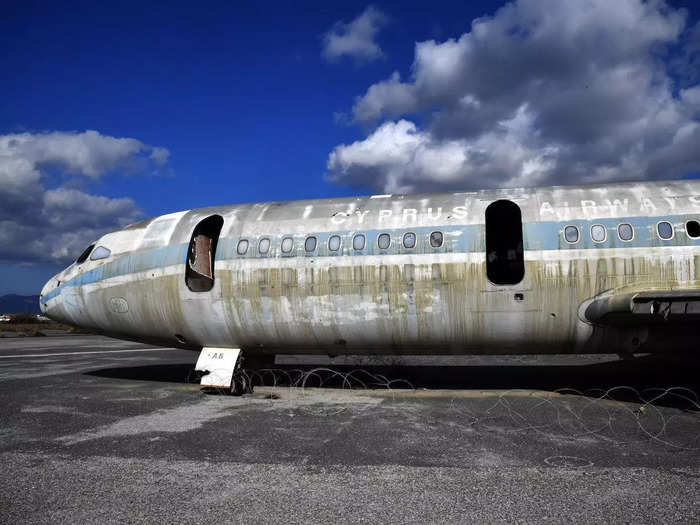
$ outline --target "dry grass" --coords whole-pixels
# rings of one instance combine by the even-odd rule
[[[58,330],[65,331],[69,333],[90,333],[82,329],[63,324],[55,323],[2,323],[0,326],[0,332],[5,332],[22,333],[28,336],[42,336],[42,331],[47,330]]]

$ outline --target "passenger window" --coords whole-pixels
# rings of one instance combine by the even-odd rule
[[[430,243],[431,247],[435,248],[439,248],[442,246],[443,242],[443,233],[439,231],[435,231],[430,234]]]
[[[624,241],[630,241],[633,239],[634,233],[633,227],[627,223],[623,223],[618,225],[618,234],[620,239]]]
[[[258,249],[260,254],[266,254],[269,252],[270,244],[270,239],[268,238],[264,238],[260,240]]]
[[[409,232],[404,234],[403,239],[403,244],[405,248],[410,249],[414,248],[416,244],[416,237],[414,233]]]
[[[281,249],[283,253],[290,253],[293,247],[293,239],[290,237],[285,237],[282,241],[281,245]]]
[[[673,226],[668,221],[662,221],[657,224],[657,232],[660,238],[664,240],[668,240],[672,238],[674,233]]]
[[[391,242],[390,237],[390,235],[386,233],[381,233],[378,237],[377,243],[379,248],[383,250],[385,250],[389,248]]]
[[[237,248],[237,253],[238,255],[242,255],[246,254],[247,251],[249,246],[249,241],[244,239],[240,239],[238,243]]]
[[[102,246],[98,246],[97,249],[96,247],[90,256],[91,261],[92,260],[99,260],[104,259],[110,256],[112,252],[108,249]]]
[[[686,223],[686,231],[689,237],[696,238],[700,237],[700,223],[695,220],[691,220]]]
[[[316,237],[312,236],[306,238],[305,245],[305,251],[308,252],[312,252],[316,249],[317,241]]]
[[[606,240],[607,232],[606,228],[602,225],[597,224],[590,227],[591,237],[594,242],[603,242]]]
[[[87,247],[76,260],[75,262],[78,264],[82,264],[88,257],[92,251],[95,245],[91,244],[88,248]]]
[[[363,250],[365,246],[365,236],[362,234],[358,234],[354,236],[353,241],[353,246],[354,250]]]
[[[566,226],[564,230],[564,234],[565,240],[569,243],[573,244],[578,242],[579,238],[579,229],[575,226]]]
[[[341,245],[341,240],[340,236],[336,235],[331,235],[328,242],[328,247],[330,251],[338,251]]]

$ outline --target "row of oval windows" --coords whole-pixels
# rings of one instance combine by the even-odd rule
[[[674,231],[672,224],[667,221],[662,221],[657,224],[657,233],[660,239],[665,240],[673,239]],[[599,224],[591,225],[590,231],[591,239],[595,242],[604,242],[607,238],[607,230],[605,226]],[[618,237],[623,241],[631,241],[634,237],[634,227],[628,223],[622,223],[617,226]],[[580,236],[578,227],[570,225],[564,228],[564,237],[567,242],[571,244],[579,242]],[[700,222],[692,220],[685,223],[685,230],[689,237],[694,238],[700,238]]]
[[[365,234],[355,234],[352,240],[352,246],[354,250],[359,251],[364,250],[366,243],[366,239]],[[429,238],[430,246],[434,248],[440,248],[443,243],[443,234],[439,231],[435,231],[430,234]],[[416,245],[416,233],[409,232],[404,234],[402,242],[404,247],[408,249],[413,249]],[[391,236],[387,233],[382,233],[377,238],[377,245],[379,249],[385,250],[389,248],[391,244]],[[328,249],[335,252],[339,250],[342,244],[340,235],[331,235],[328,240]],[[293,247],[294,241],[292,237],[283,237],[280,248],[283,253],[291,253]],[[306,252],[315,252],[317,245],[317,238],[314,236],[308,236],[304,243],[304,248]],[[262,254],[267,254],[270,249],[271,242],[269,238],[262,238],[258,244],[258,251]],[[238,242],[236,250],[238,255],[245,255],[249,247],[249,240],[242,239]]]
[[[109,257],[111,251],[103,246],[99,246],[93,250],[93,244],[78,258],[77,262],[83,262],[89,254],[91,260],[99,260]],[[667,221],[662,221],[657,224],[657,235],[663,240],[669,240],[673,237],[674,231],[672,224]],[[607,238],[607,230],[604,225],[596,224],[591,226],[590,231],[591,238],[595,242],[604,242]],[[631,241],[634,236],[634,228],[628,223],[620,223],[617,228],[619,238],[623,241]],[[568,243],[574,244],[580,240],[579,228],[570,224],[564,228],[564,238]],[[692,238],[700,238],[700,222],[692,220],[685,224],[686,233]],[[443,234],[439,231],[435,231],[430,234],[429,239],[431,247],[440,248],[443,243]],[[391,246],[391,236],[387,233],[383,233],[378,236],[377,241],[378,248],[385,250]],[[356,234],[352,240],[353,249],[359,251],[365,249],[365,234]],[[408,249],[414,248],[416,244],[416,234],[409,232],[403,235],[403,246]],[[329,238],[328,245],[329,251],[339,251],[341,244],[341,236],[333,235]],[[314,252],[317,245],[317,237],[310,236],[305,239],[304,247],[306,252]],[[283,253],[291,253],[293,246],[293,237],[284,237],[280,246]],[[258,249],[260,254],[268,254],[270,247],[270,238],[264,238],[259,241]],[[237,253],[242,256],[248,252],[249,240],[241,239],[237,246]]]

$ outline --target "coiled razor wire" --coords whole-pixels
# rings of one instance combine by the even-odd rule
[[[476,412],[450,401],[450,407],[469,417],[467,426],[490,431],[517,433],[534,432],[548,439],[576,439],[595,438],[604,440],[616,445],[623,445],[644,441],[649,441],[673,448],[685,450],[700,450],[700,400],[694,391],[685,387],[649,388],[640,391],[630,386],[617,386],[606,389],[592,389],[582,390],[566,387],[551,391],[562,396],[576,395],[576,405],[583,401],[583,406],[572,407],[572,400],[555,395],[533,396],[531,390],[507,390],[498,393],[494,402],[483,411]],[[252,386],[274,387],[319,388],[328,387],[346,389],[416,389],[409,380],[395,379],[360,368],[345,372],[329,368],[321,367],[308,370],[272,368],[266,369],[241,369],[237,371]],[[688,443],[674,442],[672,422],[689,418],[699,425]],[[623,425],[625,420],[633,420],[640,439],[620,439],[621,431],[617,428]],[[515,397],[521,405],[524,399],[533,401],[528,408],[515,407],[513,403]],[[331,412],[320,410],[315,415],[334,415],[346,409],[342,408]],[[669,415],[662,412],[663,405],[668,405],[673,413]],[[552,411],[551,417],[544,419],[543,414],[547,409]],[[512,427],[503,429],[503,419]]]
[[[575,440],[590,437],[601,439],[616,445],[626,445],[647,440],[670,447],[685,450],[700,450],[700,403],[697,395],[693,390],[683,387],[651,388],[640,391],[630,386],[617,386],[607,389],[592,389],[584,391],[572,388],[562,388],[554,390],[556,394],[577,396],[576,401],[582,401],[584,406],[574,408],[570,399],[553,396],[532,396],[531,391],[511,390],[500,392],[493,404],[480,414],[461,407],[456,409],[469,415],[471,428],[478,426],[483,430],[515,433],[524,432],[534,432],[548,439]],[[683,418],[689,418],[698,426],[687,443],[674,440],[672,423]],[[621,439],[620,428],[626,419],[633,421],[641,439]],[[515,407],[512,401],[514,397],[533,400],[532,405],[525,409]],[[664,404],[683,405],[683,408],[674,408],[671,415],[664,414],[661,410]],[[512,424],[512,429],[491,422],[504,419]],[[547,420],[543,413],[549,408],[553,415]]]
[[[282,369],[240,370],[253,385],[277,387],[278,386],[287,386],[303,388],[310,387],[322,388],[328,386],[334,386],[339,383],[342,389],[387,389],[391,390],[397,388],[415,390],[414,386],[408,381],[404,379],[390,379],[383,375],[370,372],[365,369],[358,368],[348,372],[343,372],[329,368],[320,367],[310,370],[296,369],[288,370]]]

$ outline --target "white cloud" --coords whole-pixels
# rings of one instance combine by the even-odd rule
[[[334,61],[346,56],[353,58],[359,61],[371,61],[382,57],[383,53],[379,45],[375,42],[375,38],[380,29],[387,23],[387,17],[378,9],[370,5],[356,18],[349,23],[338,21],[328,32],[323,35],[323,43],[322,56],[329,61]]]
[[[552,146],[540,151],[528,144],[528,134],[532,132],[533,117],[523,105],[511,119],[502,121],[495,129],[472,140],[456,138],[452,139],[439,139],[429,132],[419,131],[414,123],[404,120],[384,123],[365,140],[336,147],[329,157],[327,167],[330,179],[336,182],[350,182],[382,189],[387,192],[412,192],[418,190],[441,190],[465,185],[465,180],[484,181],[485,186],[517,186],[540,182],[541,174],[554,168],[558,149]]]
[[[153,147],[150,155],[150,159],[154,161],[156,164],[161,165],[165,164],[169,160],[170,153],[168,149],[160,147]]]
[[[166,148],[154,148],[132,138],[115,138],[89,130],[82,133],[66,132],[8,134],[0,137],[0,262],[29,263],[37,262],[66,263],[76,256],[87,244],[107,231],[124,226],[142,217],[142,213],[131,199],[92,195],[76,189],[62,188],[46,189],[47,169],[56,169],[72,177],[82,176],[95,179],[108,172],[116,170],[132,172],[145,169],[150,162],[162,166],[170,155]]]
[[[382,114],[387,113],[394,115],[399,115],[410,111],[419,105],[419,100],[416,95],[415,89],[409,84],[401,83],[399,72],[394,72],[388,80],[372,85],[364,96],[358,100],[353,109],[355,119],[361,121],[370,121],[379,118]]]
[[[122,167],[134,159],[135,155],[148,152],[161,158],[167,158],[168,150],[164,148],[152,148],[133,138],[117,138],[103,135],[93,130],[88,130],[82,133],[68,132],[56,132],[36,134],[25,133],[0,136],[0,158],[11,157],[24,159],[36,166],[45,166],[54,165],[73,173],[95,178],[107,170]]]
[[[430,40],[417,43],[410,77],[403,82],[398,72],[368,88],[353,106],[354,119],[367,125],[389,118],[363,141],[335,147],[328,160],[328,177],[341,183],[369,185],[381,191],[412,191],[436,189],[680,177],[689,171],[700,170],[699,84],[687,84],[675,94],[668,61],[662,61],[664,46],[681,44],[687,66],[697,44],[697,30],[684,32],[686,14],[659,1],[621,0],[518,0],[499,9],[493,16],[473,20],[470,31],[441,43]],[[407,115],[419,116],[421,127],[406,120]],[[394,150],[392,144],[400,144],[401,155]]]

